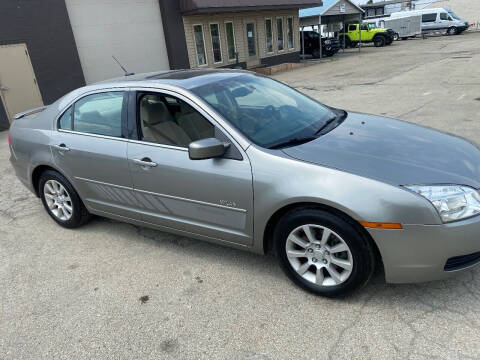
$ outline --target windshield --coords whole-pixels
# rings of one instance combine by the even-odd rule
[[[461,20],[461,18],[456,15],[453,11],[448,9],[449,10],[447,10],[450,15],[455,19],[457,20]]]
[[[271,79],[251,74],[246,74],[227,78],[191,89],[193,93],[199,96],[204,100],[244,135],[254,143],[260,146],[268,148],[295,139],[301,139],[312,138],[335,114],[325,106],[289,87]]]

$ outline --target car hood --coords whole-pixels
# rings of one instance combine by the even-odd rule
[[[362,176],[375,179],[394,185],[433,184],[457,184],[480,188],[480,151],[477,146],[461,138],[403,121],[377,116],[355,113],[349,113],[344,122],[333,130],[313,141],[298,146],[282,149],[284,153],[295,159],[337,169]]]

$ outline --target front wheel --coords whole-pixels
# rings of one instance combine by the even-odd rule
[[[451,36],[453,35],[457,35],[458,33],[458,29],[455,27],[450,27],[447,31],[447,35]]]
[[[39,193],[43,204],[49,215],[60,225],[67,228],[75,228],[84,224],[90,217],[90,215],[73,187],[65,177],[56,171],[49,170],[44,172],[41,176],[39,184]]]
[[[374,46],[377,47],[381,47],[385,46],[386,41],[384,37],[382,36],[376,36],[373,41],[374,41]]]
[[[374,269],[374,254],[371,244],[355,227],[352,222],[323,210],[311,208],[298,209],[286,214],[279,222],[274,233],[275,248],[280,266],[289,278],[297,285],[315,294],[330,297],[344,296],[364,286],[370,278]]]

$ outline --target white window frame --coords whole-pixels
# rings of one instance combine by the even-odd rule
[[[276,48],[279,53],[286,51],[285,40],[285,28],[284,23],[285,25],[284,19],[285,18],[281,16],[274,19],[276,20],[275,27],[276,32],[275,30],[276,35],[277,35],[275,39],[276,41]],[[278,47],[278,19],[281,19],[282,21],[282,34],[283,44],[283,48],[281,51]]]
[[[206,46],[205,37],[204,28],[203,24],[199,23],[197,23],[192,25],[192,29],[193,33],[192,32],[194,43],[196,59],[196,63],[198,67],[207,67],[208,65],[208,59]],[[196,26],[200,26],[202,30],[202,36],[204,48],[204,54],[206,62],[205,64],[200,65],[198,59],[198,53],[196,41],[195,36],[195,28]]]
[[[275,50],[274,44],[275,34],[273,20],[271,17],[268,17],[264,19],[265,25],[265,48],[266,54],[274,54]],[[267,31],[267,30],[267,20],[270,20],[271,26],[272,45],[272,51],[268,51]]]
[[[227,58],[229,62],[235,62],[236,60],[236,56],[237,50],[236,46],[235,29],[235,25],[233,20],[225,20],[224,23],[225,38],[226,48]],[[231,23],[232,25],[233,40],[234,52],[234,57],[232,58],[229,57],[228,39],[227,32],[227,23]]]
[[[221,64],[225,61],[223,61],[223,56],[222,39],[221,32],[220,23],[216,22],[211,22],[213,23],[209,23],[209,28],[210,38],[212,46],[212,59],[214,64]],[[213,39],[211,31],[211,25],[217,25],[218,35],[219,39],[220,53],[221,60],[219,62],[215,62],[214,50],[213,45]]]
[[[285,18],[287,19],[286,23],[287,25],[286,30],[286,34],[287,46],[288,50],[294,50],[295,48],[295,34],[294,30],[295,28],[295,24],[294,20],[295,20],[293,16],[289,16]],[[291,19],[292,21],[292,47],[289,47],[288,41],[289,43],[288,34],[289,30],[288,25],[288,20]]]

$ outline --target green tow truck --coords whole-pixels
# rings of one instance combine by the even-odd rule
[[[338,35],[341,42],[343,43],[344,35],[345,37],[345,47],[356,47],[360,41],[360,39],[362,43],[373,43],[377,47],[382,47],[386,45],[390,45],[393,41],[393,35],[386,29],[379,28],[373,27],[369,27],[368,24],[361,24],[361,40],[360,37],[359,28],[359,24],[348,24],[346,33],[343,28]]]

